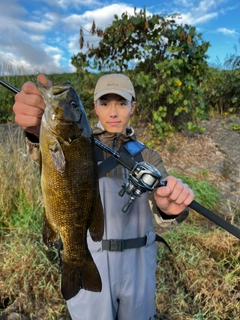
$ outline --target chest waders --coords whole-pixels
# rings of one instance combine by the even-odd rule
[[[146,246],[147,238],[145,235],[144,237],[128,239],[116,239],[102,240],[102,250],[115,251],[120,252],[126,249],[132,249],[141,247]],[[112,170],[116,168],[120,163],[112,156],[107,157],[109,158],[104,159],[103,151],[100,147],[96,145],[96,155],[98,163],[98,171],[99,179],[103,177]],[[143,159],[141,152],[148,147],[138,141],[129,141],[122,144],[117,153],[122,153],[128,156],[137,162],[141,162]],[[155,241],[161,242],[165,244],[168,248],[170,252],[172,252],[171,248],[165,240],[160,236],[156,234],[156,238]],[[98,139],[97,135],[94,137]]]

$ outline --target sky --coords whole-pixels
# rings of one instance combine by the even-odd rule
[[[3,72],[20,73],[37,73],[41,72],[49,74],[53,73],[74,72],[75,68],[71,64],[71,57],[79,52],[79,30],[82,26],[86,37],[94,19],[97,26],[103,29],[111,24],[115,13],[120,17],[123,12],[133,14],[135,6],[139,10],[145,7],[148,15],[155,14],[165,14],[179,13],[181,17],[180,24],[189,24],[197,28],[197,33],[201,33],[204,41],[210,42],[211,46],[208,50],[208,62],[213,65],[223,63],[228,55],[240,53],[240,25],[239,21],[240,11],[240,2],[235,0],[135,0],[129,1],[79,0],[0,0],[0,76]],[[97,45],[99,40],[96,36],[88,37],[90,44]]]

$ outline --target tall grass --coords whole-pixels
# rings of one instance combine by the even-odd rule
[[[28,157],[22,131],[16,125],[10,126],[14,128],[14,132],[10,130],[8,124],[1,127],[3,140],[0,145],[0,175],[1,179],[0,210],[0,226],[9,228],[29,225],[33,226],[39,224],[41,203],[41,193],[39,181],[39,171],[36,164]]]
[[[12,85],[19,89],[21,89],[22,86],[24,82],[29,81],[36,81],[36,75],[29,75],[24,68],[19,65],[15,64],[4,63],[0,63],[0,77],[11,84]],[[0,124],[3,123],[12,122],[14,118],[14,115],[12,111],[12,107],[14,103],[14,93],[11,92],[7,89],[1,85],[0,86]]]
[[[239,241],[228,233],[217,230],[207,231],[199,227],[194,226],[188,223],[183,223],[176,231],[172,231],[169,235],[164,237],[168,240],[174,254],[167,253],[165,249],[161,246],[158,252],[157,283],[156,304],[161,313],[169,314],[171,316],[165,319],[175,320],[190,320],[194,319],[199,320],[238,320],[240,312],[240,264]]]
[[[53,250],[47,250],[42,241],[42,230],[43,210],[38,166],[27,156],[25,144],[21,130],[14,125],[11,125],[11,131],[7,125],[1,127],[1,137],[5,137],[1,140],[0,147],[0,179],[1,184],[0,203],[0,268],[1,272],[0,285],[0,314],[4,316],[9,309],[20,314],[27,316],[27,319],[56,319],[62,315],[67,314],[66,308],[60,292],[60,276],[58,272],[58,261],[56,252]]]
[[[19,65],[16,63],[5,62],[1,62],[0,65],[0,76],[5,76],[22,75],[26,75],[27,73],[23,66]]]

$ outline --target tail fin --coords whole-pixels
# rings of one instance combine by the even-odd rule
[[[63,263],[62,269],[62,273],[61,288],[62,294],[65,300],[68,300],[75,296],[79,291],[81,289],[83,289],[95,292],[100,292],[102,289],[102,284],[100,275],[89,251],[85,259],[85,262],[81,261],[77,264],[76,262],[71,263],[71,261],[67,263]]]

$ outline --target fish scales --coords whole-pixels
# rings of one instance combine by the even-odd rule
[[[46,106],[42,120],[40,132],[41,170],[41,183],[45,212],[45,218],[43,230],[43,241],[48,247],[56,245],[60,235],[63,245],[62,273],[61,288],[63,297],[67,300],[76,295],[81,288],[92,291],[101,291],[102,286],[101,279],[87,246],[86,236],[88,228],[93,241],[101,241],[103,234],[103,210],[99,192],[97,163],[95,154],[93,134],[79,96],[68,81],[61,85],[48,88],[39,83],[37,85],[44,99]]]

